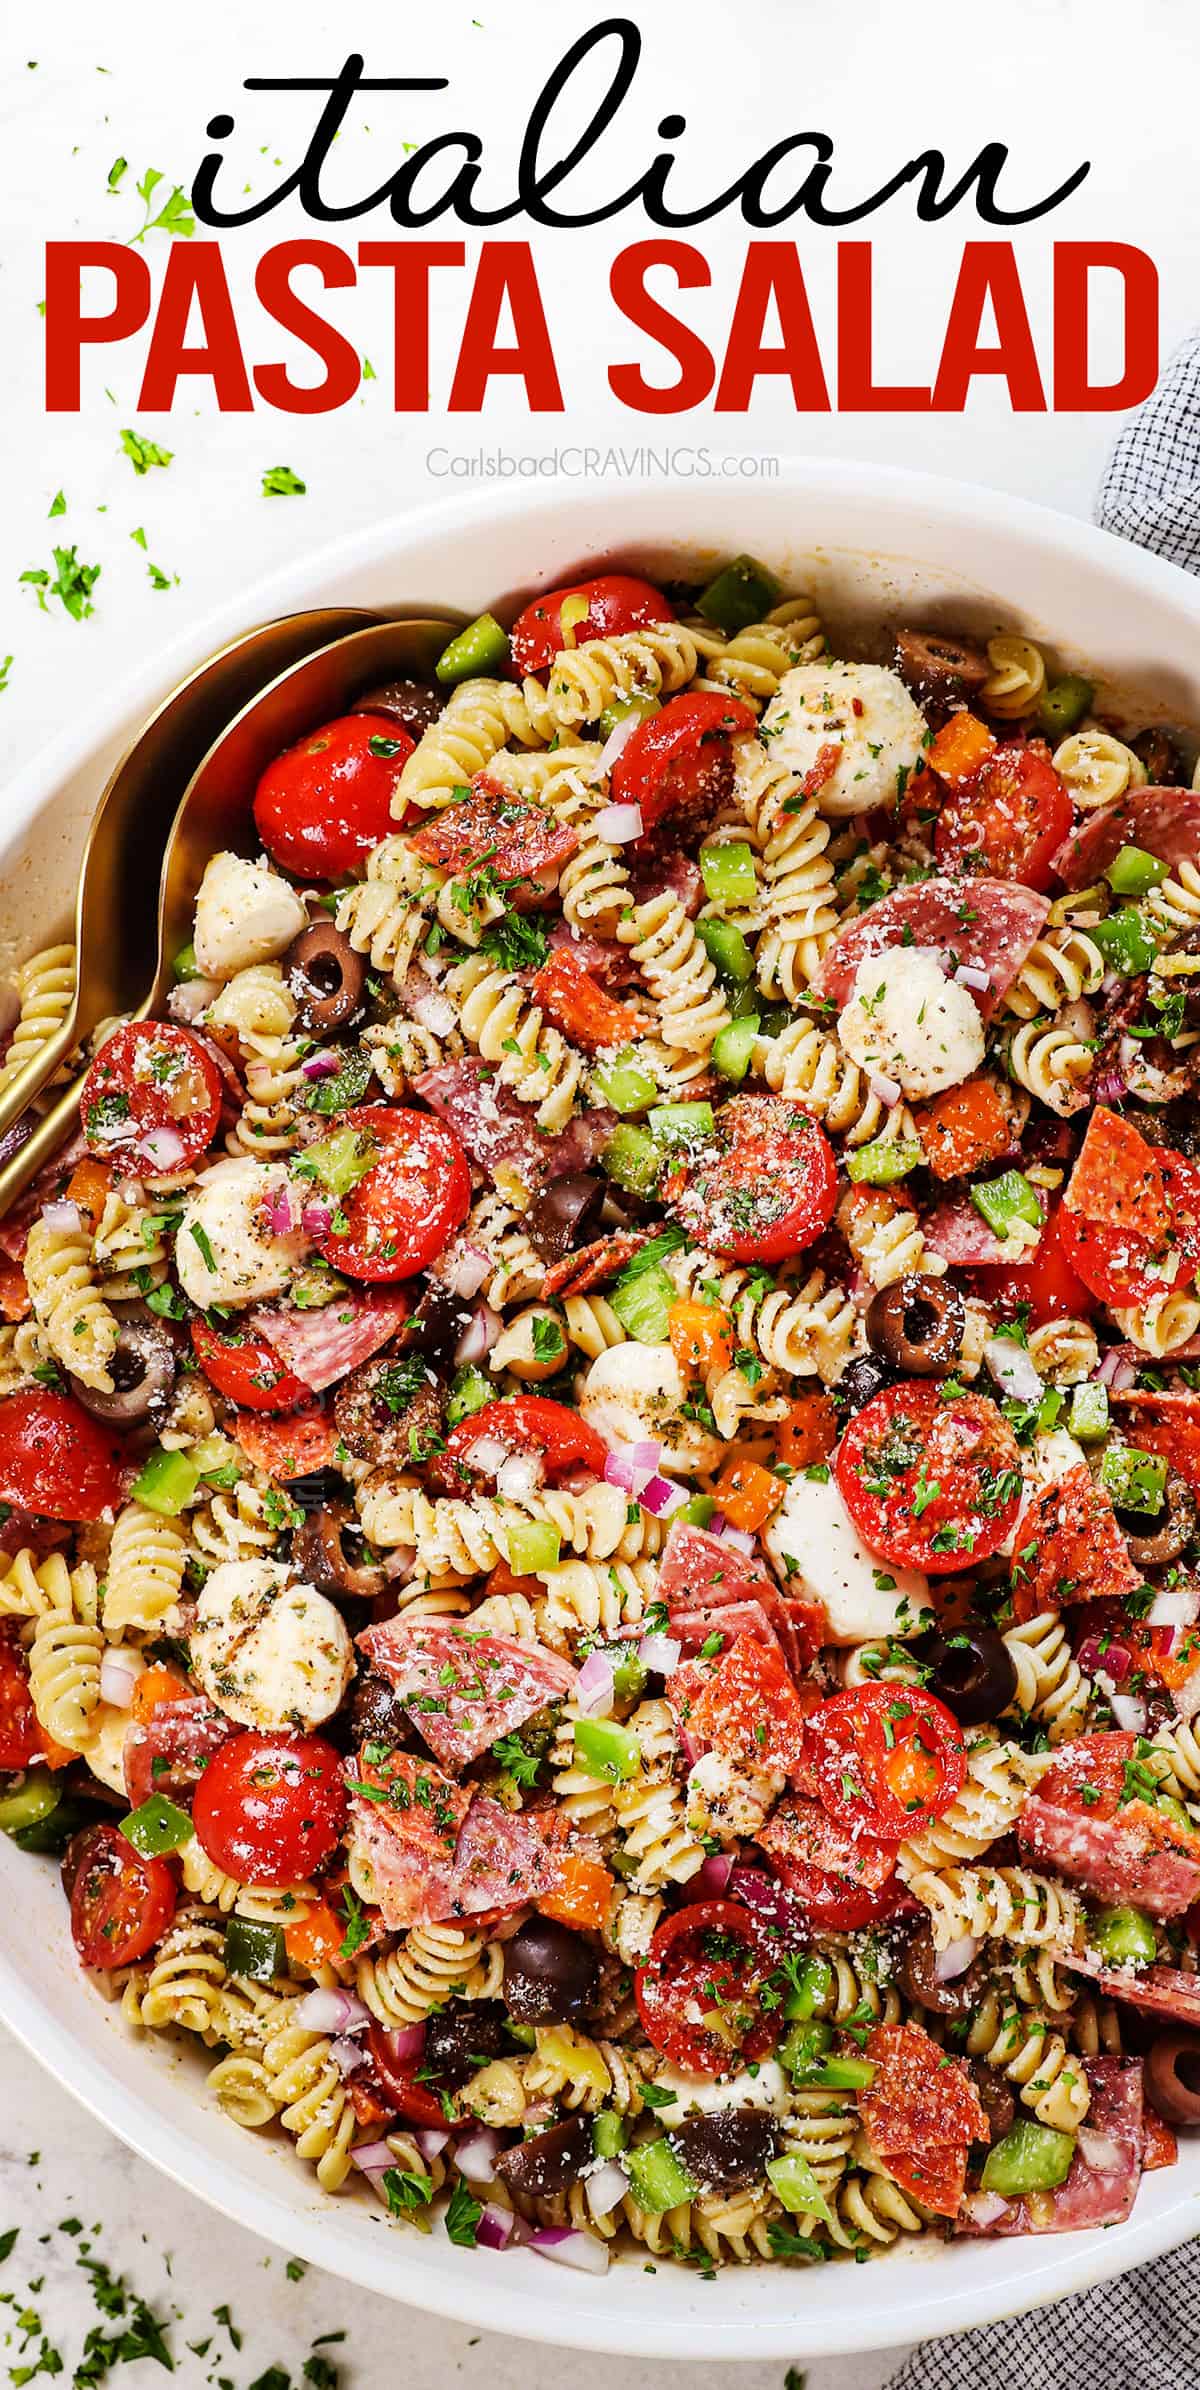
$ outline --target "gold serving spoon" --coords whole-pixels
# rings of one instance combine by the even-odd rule
[[[190,938],[195,896],[210,854],[224,847],[251,854],[257,847],[250,807],[256,781],[275,755],[372,688],[395,677],[430,678],[436,660],[460,625],[455,621],[425,618],[390,621],[367,617],[367,627],[354,628],[291,664],[225,723],[192,772],[176,811],[162,859],[156,904],[147,904],[147,917],[156,920],[156,948],[143,969],[131,1018],[143,1018],[163,1009],[173,981],[172,959]],[[21,1148],[0,1169],[0,1218],[71,1132],[77,1118],[83,1073],[58,1096]],[[103,933],[112,941],[111,923],[124,916],[125,890],[118,880],[110,880],[110,924]]]
[[[64,1059],[106,1016],[126,1012],[140,1002],[154,967],[158,881],[166,844],[182,795],[217,732],[250,697],[294,661],[337,635],[378,621],[378,616],[356,608],[327,608],[283,618],[254,628],[205,659],[172,689],[143,724],[115,766],[99,798],[88,833],[77,890],[74,926],[78,976],[74,999],[60,1026],[0,1090],[0,1138],[17,1122]]]

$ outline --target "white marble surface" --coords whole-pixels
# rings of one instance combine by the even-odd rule
[[[89,2117],[0,2028],[0,2233],[19,2227],[18,2244],[0,2267],[0,2292],[16,2304],[0,2306],[0,2377],[39,2354],[41,2330],[26,2348],[15,2319],[31,2306],[62,2358],[68,2383],[90,2328],[120,2328],[97,2313],[87,2273],[77,2263],[83,2242],[170,2326],[167,2337],[180,2390],[211,2390],[221,2376],[241,2390],[275,2364],[302,2390],[303,2364],[321,2336],[344,2331],[345,2339],[317,2351],[338,2367],[343,2390],[509,2390],[612,2390],[615,2361],[624,2390],[713,2390],[734,2380],[740,2390],[784,2390],[784,2363],[730,2367],[618,2361],[544,2348],[446,2323],[354,2288],[310,2268],[297,2283],[287,2279],[285,2256],[220,2218],[129,2151]],[[880,2390],[902,2352],[805,2364],[801,2283],[798,2287],[795,2367],[807,2375],[807,2390]],[[121,2390],[153,2390],[162,2370],[144,2361],[116,2374]],[[235,2351],[213,2311],[226,2306],[244,2345]],[[78,2238],[58,2229],[73,2217],[89,2228]],[[847,2279],[858,2296],[867,2277],[852,2268]],[[212,2336],[204,2357],[187,2346]]]

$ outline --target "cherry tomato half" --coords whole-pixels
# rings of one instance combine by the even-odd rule
[[[29,1689],[28,1666],[17,1640],[18,1621],[6,1621],[0,1632],[0,1770],[18,1770],[29,1764],[41,1747],[41,1737]]]
[[[1022,1493],[1021,1457],[1013,1432],[992,1400],[968,1392],[947,1399],[938,1385],[908,1382],[885,1389],[870,1399],[849,1422],[835,1457],[835,1476],[847,1509],[865,1543],[893,1565],[913,1567],[929,1574],[949,1574],[996,1552],[1016,1517]]]
[[[525,608],[514,624],[510,636],[510,650],[516,670],[523,675],[545,672],[564,645],[561,617],[563,604],[568,598],[587,600],[587,613],[571,625],[574,644],[593,639],[614,637],[644,626],[674,619],[674,608],[657,588],[637,576],[607,575],[545,593]]]
[[[972,778],[949,789],[937,811],[934,839],[936,858],[941,865],[1021,883],[1038,891],[1050,885],[1052,858],[1073,826],[1072,801],[1044,746],[1014,742],[994,746]]]
[[[986,1265],[975,1268],[970,1274],[972,1287],[982,1298],[1011,1317],[1024,1305],[1028,1310],[1028,1325],[1037,1327],[1059,1318],[1089,1316],[1096,1298],[1076,1273],[1069,1257],[1072,1242],[1068,1216],[1060,1203],[1049,1213],[1041,1235],[1027,1265]]]
[[[668,816],[683,816],[703,811],[706,797],[714,787],[719,797],[724,793],[719,784],[729,758],[731,736],[749,734],[756,726],[756,716],[744,702],[714,691],[673,697],[658,714],[641,723],[623,748],[611,772],[612,801],[639,805],[645,833]]]
[[[743,2062],[762,2058],[778,2038],[780,2012],[763,2009],[759,1995],[779,1956],[768,1951],[763,1928],[751,1912],[736,1902],[715,1901],[688,1906],[663,1919],[654,1932],[647,1962],[636,1971],[635,1993],[641,2021],[651,2043],[677,2067],[712,2076],[736,2071]]]
[[[316,1240],[327,1261],[346,1274],[378,1283],[411,1277],[436,1258],[467,1214],[471,1197],[470,1167],[454,1131],[433,1116],[385,1105],[369,1105],[339,1115],[339,1127],[373,1140],[379,1157],[343,1198],[332,1227]]]
[[[209,1381],[237,1407],[262,1412],[284,1411],[311,1400],[311,1389],[282,1363],[266,1339],[231,1327],[218,1331],[200,1318],[192,1321],[191,1336],[196,1359]]]
[[[546,1396],[518,1395],[487,1404],[458,1423],[448,1436],[442,1460],[451,1476],[460,1477],[467,1473],[486,1474],[467,1458],[479,1443],[497,1443],[512,1455],[535,1454],[542,1458],[548,1477],[555,1478],[576,1467],[583,1467],[602,1477],[608,1453],[601,1436],[577,1413]]]
[[[388,2030],[373,2020],[367,2031],[366,2042],[374,2074],[387,2105],[388,2111],[419,2127],[434,2129],[445,2128],[446,2118],[441,2099],[432,2084],[416,2080],[416,2072],[422,2061],[403,2062],[396,2058]]]
[[[223,1743],[208,1762],[195,1791],[193,1810],[196,1834],[213,1862],[244,1881],[271,1883],[303,1878],[333,1855],[347,1814],[341,1759],[332,1745],[319,1738],[246,1731]]]
[[[836,1164],[830,1142],[812,1115],[782,1096],[733,1097],[717,1114],[715,1134],[667,1181],[665,1192],[683,1226],[709,1250],[739,1262],[772,1264],[803,1250],[821,1234],[833,1214],[837,1193]]]
[[[96,1824],[75,1837],[63,1859],[64,1880],[70,1882],[70,1923],[79,1958],[84,1967],[114,1969],[129,1965],[146,1956],[161,1937],[176,1912],[176,1882],[171,1868],[163,1858],[143,1858],[114,1824]]]
[[[332,880],[354,870],[364,856],[395,827],[391,806],[399,776],[416,743],[397,722],[381,714],[351,714],[326,723],[277,757],[260,777],[252,806],[259,837],[274,860],[298,878]]]
[[[120,1451],[111,1436],[70,1396],[39,1388],[15,1393],[0,1402],[0,1499],[31,1514],[83,1523],[95,1521],[115,1507],[121,1498]]]
[[[219,1123],[222,1098],[221,1073],[203,1044],[186,1029],[168,1021],[129,1022],[107,1037],[86,1074],[80,1101],[81,1126],[91,1152],[121,1163],[128,1172],[168,1172],[196,1160],[208,1147]]]
[[[967,1751],[962,1729],[951,1711],[938,1698],[910,1685],[877,1683],[845,1688],[810,1715],[806,1730],[821,1799],[832,1818],[882,1842],[898,1842],[925,1829],[949,1808],[964,1781]]]

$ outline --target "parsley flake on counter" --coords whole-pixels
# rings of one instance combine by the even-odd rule
[[[178,585],[179,575],[172,576],[163,572],[155,563],[149,561],[147,569],[152,586],[156,591],[166,590]]]
[[[0,659],[0,693],[8,687],[10,670],[14,660],[11,653]]]
[[[129,459],[138,475],[143,476],[153,467],[166,468],[172,461],[174,452],[166,450],[131,427],[121,429],[120,439],[123,452]]]
[[[47,597],[58,597],[68,615],[77,622],[95,613],[90,594],[101,573],[101,566],[80,564],[74,543],[70,548],[55,547],[52,552],[55,566],[53,578],[46,568],[28,568],[18,576],[20,582],[28,584],[34,588],[41,610],[48,611]]]
[[[118,156],[110,168],[107,180],[107,188],[110,193],[116,193],[124,176],[128,169],[128,159]]]
[[[64,492],[60,488],[56,493],[48,510],[48,519],[53,519],[66,513],[67,509],[67,504]]]
[[[275,495],[306,494],[307,485],[289,466],[281,465],[264,471],[262,478],[262,494],[266,496]]]
[[[196,230],[195,217],[186,191],[179,185],[173,186],[165,202],[154,213],[156,195],[164,180],[163,172],[149,168],[135,187],[146,211],[143,223],[127,245],[143,245],[148,233],[160,230],[173,237],[191,238]]]

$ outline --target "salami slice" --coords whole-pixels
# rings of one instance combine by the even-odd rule
[[[487,860],[498,879],[510,883],[509,902],[521,907],[522,898],[530,900],[530,884],[539,874],[553,875],[577,849],[579,833],[548,810],[481,771],[458,802],[425,819],[408,837],[413,849],[436,868],[458,875]]]
[[[1088,1815],[1033,1794],[1016,1822],[1018,1838],[1036,1866],[1046,1866],[1086,1888],[1101,1902],[1112,1905],[1131,1904],[1161,1918],[1180,1915],[1200,1897],[1200,1864],[1182,1852],[1149,1843],[1135,1814],[1109,1819]]]
[[[580,1250],[568,1254],[546,1271],[542,1292],[547,1298],[588,1293],[619,1271],[653,1238],[655,1230],[647,1229],[615,1233],[594,1241]]]
[[[491,1911],[504,1914],[555,1889],[561,1879],[560,1856],[541,1831],[536,1816],[510,1812],[488,1796],[479,1793],[472,1803],[457,1844],[450,1893],[450,1916],[463,1917]]]
[[[576,951],[585,968],[612,993],[638,984],[639,974],[629,949],[612,940],[604,940],[588,935],[579,936],[564,919],[558,918],[548,933],[551,951],[567,944]]]
[[[1157,1392],[1132,1391],[1113,1394],[1112,1399],[1124,1412],[1130,1437],[1136,1445],[1166,1460],[1169,1467],[1182,1477],[1194,1493],[1200,1494],[1200,1394],[1182,1389]],[[1145,1356],[1138,1354],[1136,1359],[1143,1364]]]
[[[1134,845],[1170,864],[1193,859],[1200,848],[1200,793],[1186,788],[1146,786],[1129,789],[1116,804],[1088,813],[1054,854],[1052,869],[1068,890],[1089,886],[1101,876],[1123,846]]]
[[[1022,886],[976,875],[960,878],[936,877],[894,890],[840,931],[825,955],[818,974],[819,992],[840,1007],[847,1002],[859,964],[901,945],[944,950],[951,966],[987,971],[990,985],[984,990],[972,990],[983,1018],[989,1017],[1015,977],[1046,920],[1049,900]]]
[[[1123,2222],[1132,2210],[1142,2171],[1143,2121],[1142,2061],[1107,2057],[1081,2060],[1092,2094],[1088,2119],[1079,2132],[1070,2171],[1059,2189],[1039,2195],[1034,2208],[1025,2200],[1000,2200],[988,2193],[977,2194],[968,2202],[968,2213],[957,2222],[956,2232],[971,2237],[1006,2237],[1018,2234],[1086,2230]]]
[[[377,1765],[361,1752],[348,1773],[354,1839],[368,1861],[378,1906],[389,1929],[398,1931],[420,1922],[437,1922],[452,1914],[452,1885],[457,1845],[472,1795],[453,1783],[428,1761],[397,1751]]]
[[[1147,2014],[1160,2017],[1179,2026],[1200,2028],[1200,1975],[1156,1963],[1141,1970],[1111,1968],[1093,1950],[1078,1953],[1056,1948],[1052,1955],[1062,1963],[1092,1980],[1109,1996]]]
[[[239,1730],[235,1722],[201,1696],[158,1704],[142,1723],[132,1723],[124,1743],[123,1760],[126,1789],[131,1806],[138,1807],[154,1794],[163,1794],[178,1803],[197,1782],[212,1755]]]
[[[496,1083],[487,1066],[476,1057],[465,1057],[422,1074],[414,1083],[416,1092],[454,1129],[469,1157],[496,1182],[498,1170],[513,1175],[527,1192],[533,1195],[555,1178],[586,1169],[608,1143],[618,1122],[615,1113],[598,1107],[576,1116],[562,1133],[553,1137],[539,1135],[528,1109],[508,1089]]]
[[[693,1739],[745,1766],[791,1775],[805,1767],[805,1718],[821,1697],[816,1687],[807,1688],[812,1698],[803,1698],[788,1673],[778,1650],[751,1636],[740,1635],[711,1661],[687,1662],[675,1671],[666,1686],[667,1699]]]
[[[951,1265],[967,1267],[998,1265],[1006,1267],[1027,1265],[1037,1248],[1030,1244],[1015,1255],[1011,1240],[998,1238],[989,1227],[968,1194],[945,1200],[922,1222],[922,1232],[927,1246]]]
[[[784,1657],[779,1637],[760,1600],[725,1602],[691,1603],[669,1612],[670,1632],[686,1650],[696,1651],[712,1636],[722,1637],[722,1649],[737,1636],[747,1636]]]
[[[320,1392],[378,1353],[403,1326],[412,1307],[403,1293],[371,1293],[348,1287],[332,1302],[315,1311],[265,1306],[251,1314],[252,1331],[266,1338],[283,1363],[315,1392]]]
[[[456,1624],[405,1625],[395,1621],[370,1628],[359,1637],[359,1645],[396,1688],[410,1718],[443,1765],[455,1775],[503,1735],[514,1731],[549,1702],[562,1700],[574,1686],[576,1672],[569,1664],[538,1645],[472,1631]]]
[[[743,1554],[726,1540],[681,1520],[670,1526],[660,1565],[657,1586],[658,1597],[670,1610],[692,1602],[715,1607],[748,1599],[767,1599],[778,1591],[764,1563],[752,1555]]]
[[[1132,1561],[1108,1492],[1081,1459],[1059,1479],[1042,1487],[1021,1510],[1014,1533],[1014,1600],[1017,1619],[1025,1621],[1047,1610],[1082,1601],[1122,1599],[1141,1583],[1141,1574]]]

